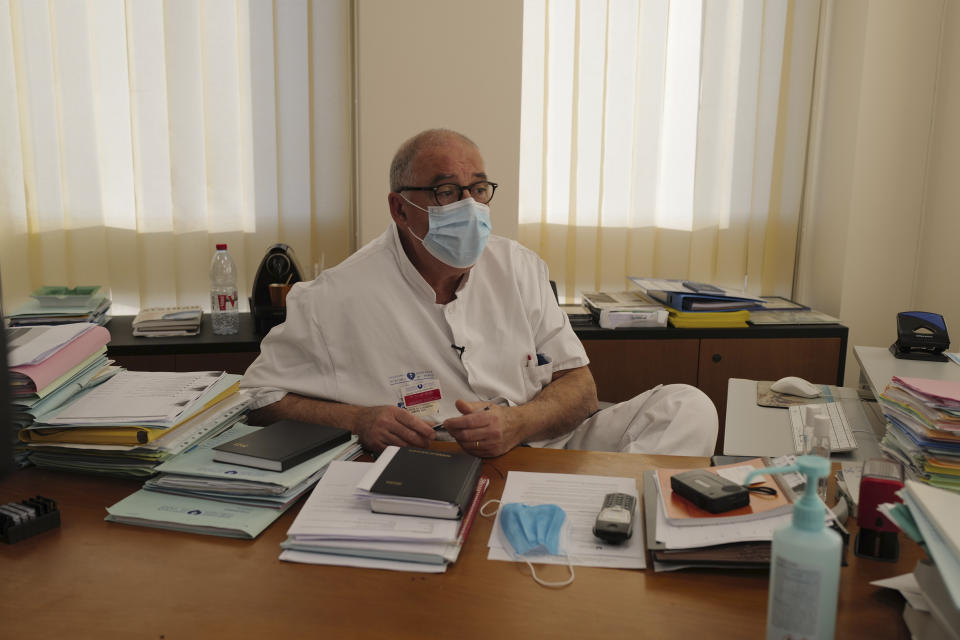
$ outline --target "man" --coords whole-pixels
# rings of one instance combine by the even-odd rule
[[[340,426],[357,434],[364,447],[377,452],[389,445],[425,447],[441,427],[473,454],[492,458],[526,442],[544,446],[701,455],[713,453],[718,421],[712,402],[700,391],[684,385],[663,386],[595,414],[598,397],[586,354],[552,295],[546,266],[535,253],[508,239],[492,235],[488,204],[498,186],[488,179],[478,147],[464,135],[446,130],[427,130],[403,143],[391,164],[388,203],[393,223],[381,236],[312,282],[296,284],[287,297],[287,319],[263,340],[260,356],[245,373],[241,386],[255,391],[250,422],[263,425],[284,418]]]

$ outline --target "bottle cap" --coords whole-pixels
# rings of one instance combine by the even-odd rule
[[[227,250],[227,244],[225,243],[220,243],[216,244],[216,250]]]

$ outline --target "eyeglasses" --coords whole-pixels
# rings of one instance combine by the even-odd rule
[[[489,181],[479,181],[466,186],[462,186],[452,183],[446,183],[430,187],[419,187],[405,186],[398,188],[396,192],[409,191],[432,191],[437,205],[443,206],[460,200],[463,191],[468,191],[471,197],[479,203],[486,204],[490,202],[498,185]]]

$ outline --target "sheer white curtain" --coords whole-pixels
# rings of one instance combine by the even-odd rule
[[[520,186],[520,240],[545,258],[564,298],[572,301],[584,291],[629,289],[628,276],[690,278],[777,296],[791,294],[819,18],[819,1],[772,0],[524,0],[524,22]]]
[[[291,244],[308,278],[328,246],[330,262],[349,250],[351,194],[350,0],[52,0],[48,2],[0,0],[0,256],[5,298],[17,302],[38,286],[100,284],[112,291],[115,313],[132,312],[141,307],[180,304],[208,304],[208,267],[215,243],[226,242],[240,269],[243,306],[260,259],[272,242]]]

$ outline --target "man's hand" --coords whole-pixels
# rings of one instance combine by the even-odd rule
[[[395,406],[381,406],[361,408],[353,429],[363,446],[370,451],[378,453],[391,444],[402,447],[408,446],[424,448],[428,446],[430,441],[436,439],[436,434],[432,426],[405,410]]]
[[[489,402],[467,402],[463,400],[456,400],[456,408],[464,415],[444,421],[444,427],[466,452],[481,457],[495,457],[506,453],[519,443],[514,441],[513,430],[508,419],[509,409]]]

